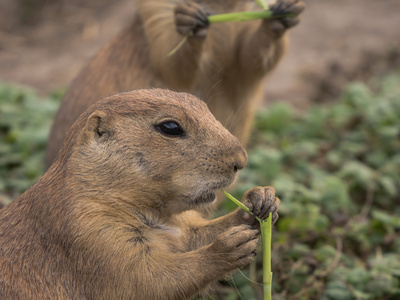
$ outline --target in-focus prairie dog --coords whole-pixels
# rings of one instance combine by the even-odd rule
[[[183,1],[171,0],[138,0],[136,13],[131,24],[120,32],[115,38],[102,48],[84,68],[71,85],[62,102],[51,132],[47,152],[47,167],[53,162],[62,144],[65,133],[80,114],[90,105],[102,98],[116,93],[134,89],[156,87],[191,93],[205,101],[216,118],[224,125],[243,143],[247,139],[257,103],[262,99],[260,80],[276,66],[285,51],[286,43],[285,31],[299,22],[298,18],[212,24],[207,24],[207,15],[239,11],[247,11],[259,9],[253,0],[187,0]],[[304,9],[302,0],[279,0],[270,8],[278,15],[289,13],[297,15]],[[166,56],[182,39],[190,30],[194,30],[194,36],[190,37],[179,51],[171,57]]]
[[[194,210],[213,201],[215,191],[231,184],[239,171],[247,162],[246,153],[238,141],[212,115],[204,102],[189,94],[154,89],[134,91],[113,96],[95,104],[82,114],[69,131],[58,158],[45,174],[29,190],[0,211],[0,299],[187,299],[205,289],[211,283],[228,273],[249,263],[254,256],[259,233],[255,219],[240,209],[227,215],[210,221],[203,218]],[[271,211],[276,219],[279,202],[272,188],[257,187],[246,192],[243,201],[259,217],[266,218]]]

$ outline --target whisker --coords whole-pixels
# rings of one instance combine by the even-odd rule
[[[218,71],[214,73],[214,75],[210,78],[209,83],[211,83],[213,84],[210,84],[210,88],[208,89],[206,98],[207,100],[207,104],[211,103],[217,95],[224,93],[221,91],[218,93],[214,92],[214,91],[217,87],[223,80],[218,76],[221,74],[222,70],[222,67],[221,70]],[[217,80],[216,78],[218,77],[219,79]]]
[[[233,122],[235,122],[235,120],[243,107],[243,106],[247,104],[247,100],[245,98],[244,101],[241,101],[240,105],[236,111],[236,112],[232,119],[231,124],[229,124],[229,127],[227,127],[230,131],[235,129],[235,128],[239,123],[233,127]],[[243,120],[243,119],[248,117],[252,112],[250,112],[250,113],[241,118],[239,121]]]
[[[234,281],[232,276],[231,275],[228,281],[228,279],[226,280],[229,285],[234,288],[240,299],[244,299],[236,285]]]
[[[255,109],[251,111],[250,110],[247,114],[243,115],[240,119],[236,120],[235,118],[233,121],[236,121],[236,124],[231,124],[231,126],[230,130],[234,131],[237,127],[238,126],[240,125],[241,121],[242,121],[250,117],[254,118],[256,113],[256,109]],[[238,114],[239,110],[237,113]]]
[[[248,277],[241,271],[243,270],[239,269],[238,270],[243,277],[251,283],[259,286],[263,286],[264,285],[256,281],[250,280],[252,279]]]

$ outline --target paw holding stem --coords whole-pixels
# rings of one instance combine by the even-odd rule
[[[210,24],[214,23],[227,22],[238,22],[254,20],[259,19],[279,19],[286,20],[283,22],[288,23],[288,28],[293,26],[298,23],[297,16],[304,10],[305,4],[300,0],[279,0],[275,3],[269,7],[263,0],[256,0],[257,3],[262,7],[263,11],[251,11],[239,12],[223,14],[212,15],[207,18]],[[290,19],[294,19],[291,22]]]
[[[232,196],[232,195],[228,193],[224,190],[223,191],[223,192],[227,198],[234,202],[237,205],[245,211],[251,215],[254,216],[252,212],[251,212],[247,206],[246,206],[241,202],[237,199]],[[264,221],[262,220],[256,216],[254,217],[260,222]]]
[[[287,28],[291,27],[298,23],[297,15],[304,9],[304,6],[300,0],[280,0],[269,9],[264,0],[255,0],[263,9],[263,11],[250,11],[230,13],[224,14],[210,15],[201,5],[194,1],[189,1],[181,4],[176,7],[174,12],[175,16],[175,22],[177,31],[185,37],[179,43],[167,56],[171,56],[177,52],[183,45],[189,37],[205,38],[210,24],[226,22],[240,22],[261,19],[267,20],[268,19],[281,19],[284,25],[282,26]]]
[[[209,25],[208,14],[204,7],[195,1],[191,0],[191,1],[184,2],[179,4],[175,7],[174,14],[175,23],[177,32],[184,36],[188,36],[189,34],[192,36],[201,38],[206,36],[207,30]]]
[[[249,209],[252,214],[252,216],[248,214],[241,210],[238,211],[238,217],[242,219],[245,223],[249,223],[254,224],[257,220],[260,221],[266,220],[270,213],[272,213],[272,222],[274,223],[278,219],[278,215],[277,211],[279,207],[280,201],[279,199],[275,197],[275,192],[274,188],[270,187],[263,187],[259,186],[251,189],[245,193],[242,200],[242,204],[243,204]]]
[[[271,248],[272,226],[272,216],[273,212],[269,211],[267,219],[265,221],[257,216],[255,216],[251,210],[241,202],[228,193],[223,189],[224,194],[231,200],[245,211],[256,218],[260,224],[261,233],[262,237],[263,253],[263,300],[271,300],[272,284],[271,259]],[[249,192],[260,190],[260,188],[254,188],[245,194],[244,198],[249,195]],[[279,199],[274,197],[274,190],[273,192],[273,196],[275,199],[274,203],[278,202],[277,207],[279,206]],[[272,188],[265,188],[265,191],[270,190]]]

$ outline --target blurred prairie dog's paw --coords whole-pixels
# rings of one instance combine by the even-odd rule
[[[174,14],[175,21],[177,32],[185,36],[192,32],[195,37],[205,37],[207,33],[208,25],[209,27],[208,15],[209,15],[205,8],[195,1],[188,1],[180,4],[175,7]]]
[[[305,9],[305,5],[303,1],[299,0],[278,0],[268,8],[272,11],[274,16],[280,16],[289,14],[294,16],[280,18],[274,19],[270,22],[270,28],[275,32],[277,36],[281,36],[286,30],[297,25],[300,21],[299,16],[301,12]]]

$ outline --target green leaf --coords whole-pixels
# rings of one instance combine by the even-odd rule
[[[343,282],[339,281],[331,281],[333,282],[329,282],[326,288],[324,295],[329,299],[334,300],[339,300],[337,299],[344,300],[352,300],[354,299],[352,294],[347,288]]]
[[[384,224],[388,225],[396,229],[400,229],[400,217],[395,215],[391,215],[390,213],[380,210],[375,209],[375,210],[372,211],[372,215],[373,219],[378,220]]]
[[[374,170],[367,166],[367,165],[357,161],[351,161],[347,163],[346,163],[339,172],[338,174],[340,178],[353,181],[365,187],[366,187],[373,181],[374,175]]]
[[[255,126],[259,129],[263,131],[271,131],[275,133],[281,133],[285,131],[290,123],[293,116],[293,109],[287,104],[283,102],[280,102],[273,105],[268,109],[261,112],[256,120]]]

